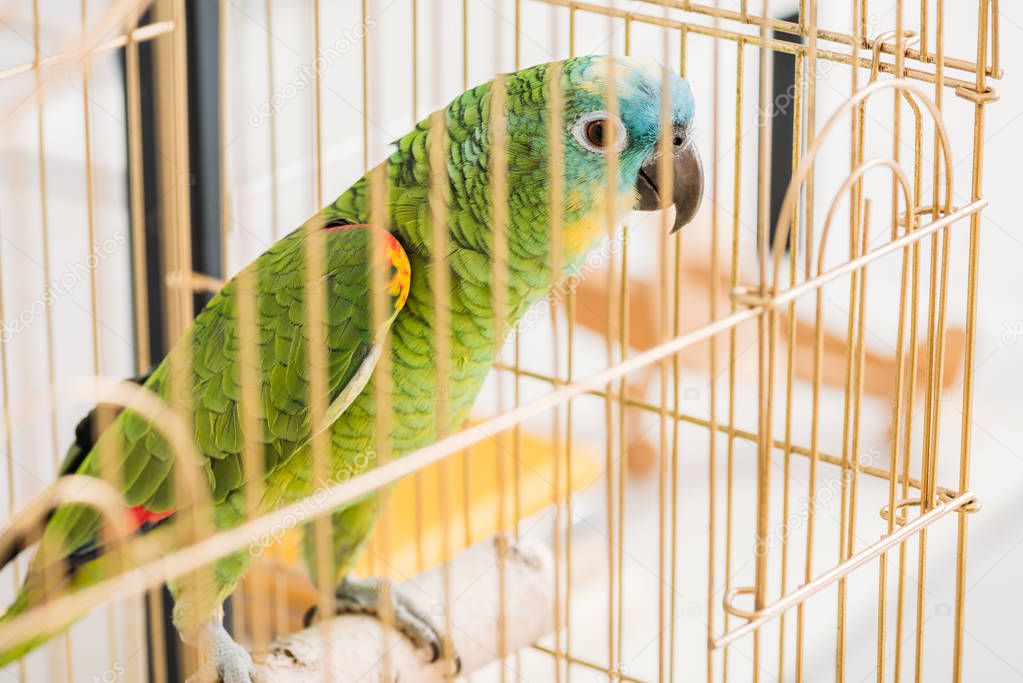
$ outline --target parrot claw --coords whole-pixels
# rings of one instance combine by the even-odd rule
[[[241,646],[236,643],[219,622],[208,625],[204,634],[202,646],[205,655],[206,663],[187,679],[186,683],[262,683],[262,677],[258,675],[255,665],[249,653]]]
[[[443,651],[443,638],[440,632],[418,606],[412,602],[398,590],[392,590],[394,628],[407,638],[417,650],[427,653],[426,658],[427,663],[434,663],[441,659]],[[338,585],[335,591],[335,615],[354,614],[374,615],[379,619],[379,583],[377,579],[360,579],[345,577]],[[307,611],[304,620],[305,626],[309,627],[315,618],[318,609],[314,606]],[[461,672],[462,666],[460,657],[454,655],[455,676]]]

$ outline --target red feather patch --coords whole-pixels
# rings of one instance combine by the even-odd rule
[[[128,513],[128,523],[132,529],[137,530],[147,523],[156,523],[174,514],[174,509],[162,512],[155,512],[140,506],[129,508]]]

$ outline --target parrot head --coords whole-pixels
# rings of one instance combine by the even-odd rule
[[[533,299],[551,282],[552,174],[561,172],[561,267],[565,276],[578,269],[596,245],[633,210],[650,211],[675,206],[673,232],[692,220],[700,205],[704,179],[693,136],[694,98],[687,81],[653,62],[621,57],[584,56],[522,69],[503,77],[504,105],[508,266],[524,276],[518,280]],[[495,80],[463,92],[443,110],[447,139],[449,247],[492,257],[491,183],[495,161],[493,111]],[[397,148],[390,159],[391,210],[403,248],[426,255],[432,251],[432,236],[427,219],[431,122],[428,118],[395,144]],[[330,210],[348,221],[367,222],[366,180],[338,199]],[[560,162],[552,164],[550,140],[554,112],[559,110]],[[662,134],[669,140],[671,177],[662,178]],[[662,131],[662,97],[667,97],[668,130]],[[550,97],[560,90],[560,109]],[[553,78],[559,79],[561,89],[551,89]]]
[[[542,232],[549,227],[549,194],[551,166],[548,140],[552,105],[549,81],[553,74],[561,73],[564,212],[563,257],[569,270],[580,263],[592,246],[607,234],[608,201],[614,201],[613,213],[616,223],[623,221],[630,210],[651,211],[675,205],[673,232],[692,220],[700,206],[703,188],[703,169],[693,139],[694,97],[686,80],[654,63],[635,59],[588,56],[542,65],[514,73],[507,78],[509,183],[513,216],[516,209],[514,202],[526,194],[543,200],[526,213],[544,218],[542,227],[522,225],[532,238],[543,242]],[[670,178],[661,179],[661,135],[670,136]],[[662,96],[668,97],[669,131],[662,132]],[[609,183],[608,170],[616,166],[616,178]],[[617,164],[608,164],[608,154],[617,156]],[[617,107],[609,102],[615,96]]]

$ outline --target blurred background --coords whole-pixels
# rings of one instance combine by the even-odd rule
[[[216,279],[228,276],[317,211],[317,145],[324,200],[330,200],[387,155],[389,143],[462,90],[502,72],[575,53],[627,53],[684,68],[698,101],[696,136],[710,182],[699,219],[678,238],[681,328],[690,330],[711,320],[711,231],[719,231],[719,315],[726,311],[734,234],[737,282],[756,283],[758,134],[765,111],[774,122],[772,185],[784,189],[791,174],[792,66],[776,63],[773,105],[758,109],[758,48],[690,34],[681,66],[681,32],[670,31],[666,60],[659,27],[622,21],[529,0],[436,0],[371,2],[367,21],[358,2],[323,2],[320,11],[320,55],[314,52],[311,3],[244,0],[183,2],[188,31],[174,49],[188,50],[187,101],[177,109],[162,106],[156,91],[158,52],[171,42],[160,37],[140,44],[142,166],[159,170],[168,130],[186,131],[191,167],[171,179],[154,172],[132,198],[124,44],[41,69],[43,83],[21,65],[74,48],[85,25],[110,11],[107,0],[39,2],[0,1],[0,264],[5,404],[18,407],[55,382],[86,376],[130,377],[140,371],[139,357],[160,358],[173,331],[157,313],[172,304],[162,277],[172,245],[161,242],[160,212],[169,190],[189,192],[193,271]],[[981,215],[979,294],[976,335],[971,484],[984,509],[969,519],[964,680],[1023,681],[1016,612],[1023,599],[1023,496],[1023,395],[1022,231],[1015,216],[1023,135],[1023,8],[997,2],[1004,79],[994,83],[1001,98],[986,108],[982,192],[991,202]],[[568,516],[573,529],[572,601],[568,618],[573,654],[598,661],[606,649],[607,597],[607,476],[624,482],[622,674],[641,680],[656,679],[659,417],[628,408],[609,425],[600,396],[573,400],[571,440],[576,469]],[[707,530],[711,439],[699,421],[711,419],[711,381],[717,382],[716,420],[733,408],[737,429],[757,430],[755,324],[738,329],[730,373],[726,345],[712,377],[706,344],[689,350],[670,380],[686,415],[676,436],[677,644],[678,681],[705,676],[708,547],[724,562],[726,539]],[[585,377],[608,365],[603,285],[621,254],[617,251],[593,267],[575,295],[576,326],[568,345],[565,303],[529,313],[500,362],[519,368],[516,381],[489,381],[475,408],[479,420],[521,402],[549,393],[553,374]],[[865,292],[867,377],[856,456],[864,465],[886,465],[891,439],[890,383],[898,325],[899,260],[891,257],[872,266]],[[0,446],[8,457],[0,498],[1,520],[47,486],[89,402],[81,401],[18,425]],[[959,462],[968,231],[965,221],[950,232],[948,346],[937,450],[939,484],[955,488]],[[904,637],[911,639],[918,617],[927,623],[922,658],[926,680],[945,680],[953,637],[955,522],[950,516],[928,534],[925,598],[921,612],[907,607]],[[720,487],[732,452],[730,586],[752,582],[756,443],[718,433],[714,474]],[[123,627],[134,605],[111,605],[71,629],[73,680],[114,680],[144,669],[145,650],[108,642],[108,626]],[[658,290],[659,217],[638,213],[628,227],[627,271],[633,320],[626,356],[656,342],[652,326],[642,324]],[[875,678],[878,568],[873,562],[848,578],[846,680]],[[814,505],[818,527],[813,566],[823,569],[837,563],[841,511],[838,495],[805,499],[809,460],[774,452],[772,476],[792,481],[790,509]],[[951,145],[956,206],[970,201],[975,106],[946,88],[941,108]],[[807,603],[806,680],[833,680],[835,667],[836,597],[831,588]],[[817,164],[813,192],[818,222],[849,171],[850,128],[845,122],[832,133]],[[843,451],[844,381],[841,350],[828,361],[838,380],[825,383],[821,399],[820,450]],[[943,3],[945,53],[972,60],[976,57],[977,3]],[[821,61],[817,75],[817,127],[851,95],[852,73],[848,65]],[[858,493],[857,548],[875,541],[887,524],[875,511],[887,502],[888,482],[864,478]],[[133,200],[151,248],[146,255],[150,316],[140,337],[133,283]],[[872,103],[864,122],[865,156],[892,153],[891,95]],[[823,318],[830,345],[848,343],[848,279],[825,287]],[[775,432],[808,443],[811,384],[797,372],[789,421],[777,410]],[[873,210],[868,243],[882,245],[890,228],[891,178],[879,174],[865,179]],[[832,267],[848,257],[848,202],[843,199],[822,261]],[[865,19],[869,38],[894,25],[899,2],[869,0]],[[554,508],[538,504],[518,529],[522,537],[551,538]],[[819,7],[819,27],[851,33],[851,4],[827,2]],[[660,392],[657,371],[630,379],[630,397],[656,406]],[[730,681],[752,678],[749,639],[730,647]],[[28,660],[28,680],[59,680],[53,652],[43,651]],[[796,533],[785,575],[789,590],[801,583],[805,537]],[[542,652],[524,653],[523,679],[548,680]],[[553,431],[550,415],[524,425],[541,449]],[[315,135],[312,74],[322,81],[321,136]],[[799,3],[773,0],[769,12],[778,19],[798,16]],[[550,482],[540,457],[532,485],[548,498]],[[604,468],[608,426],[614,430],[616,471]],[[616,8],[661,16],[660,7],[620,0]],[[777,680],[777,651],[764,654],[763,680]],[[904,113],[902,157],[913,155],[911,117]],[[795,314],[812,325],[814,301],[804,297]],[[919,578],[914,558],[905,574],[910,602]],[[781,558],[774,556],[772,593],[781,591]],[[822,467],[818,488],[825,491],[838,475]],[[0,603],[10,602],[14,583],[0,580]],[[920,16],[908,12],[903,27],[919,31]],[[120,34],[116,24],[94,44],[106,44]],[[726,571],[718,566],[716,591],[723,594]],[[153,12],[142,25],[171,20]],[[721,0],[720,7],[739,11],[739,1]],[[471,542],[492,529],[466,532]],[[779,482],[772,510],[783,505]],[[727,512],[718,496],[718,524]],[[918,539],[906,546],[915,559]],[[929,263],[929,239],[920,258]]]

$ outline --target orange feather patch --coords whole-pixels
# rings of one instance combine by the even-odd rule
[[[395,272],[388,284],[388,292],[391,297],[395,298],[394,307],[396,311],[401,309],[406,302],[409,294],[411,279],[411,269],[407,255],[399,241],[388,231],[382,231],[384,238],[384,254]],[[359,228],[373,228],[368,224],[340,224],[327,226],[326,230],[333,230]]]

